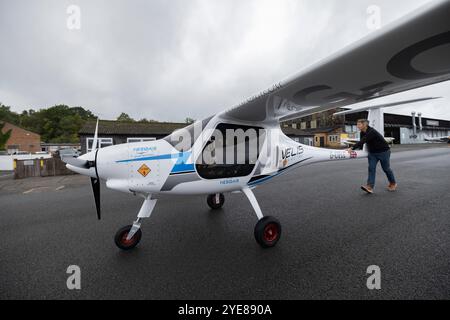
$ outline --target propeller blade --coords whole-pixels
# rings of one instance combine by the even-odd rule
[[[91,182],[93,190],[95,202],[97,213],[98,220],[101,220],[101,215],[100,196],[100,179],[96,178],[91,178]]]
[[[92,151],[94,151],[98,149],[98,134],[99,120],[97,119],[96,127],[95,132],[92,148]]]
[[[78,158],[72,157],[64,157],[64,156],[60,159],[65,163],[71,165],[75,167],[88,169],[89,167],[89,163],[87,160],[83,160]]]

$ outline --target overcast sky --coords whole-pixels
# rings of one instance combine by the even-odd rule
[[[166,121],[182,121],[187,117],[201,119],[237,104],[243,100],[372,32],[367,26],[367,8],[371,5],[380,6],[382,26],[425,4],[429,0],[302,0],[164,0],[130,1],[112,0],[60,1],[0,0],[0,102],[12,106],[14,111],[32,108],[36,109],[61,104],[86,107],[104,119],[114,119],[123,111],[138,119],[144,118]],[[389,112],[408,114],[412,111],[422,111],[425,117],[450,119],[450,99],[442,99],[436,102],[418,104],[401,109],[390,109]],[[414,92],[398,95],[392,98],[383,98],[382,102],[426,95],[441,96],[450,91],[450,83],[445,83]],[[77,5],[81,11],[81,30],[70,30],[67,26],[68,15],[67,10],[70,5]]]

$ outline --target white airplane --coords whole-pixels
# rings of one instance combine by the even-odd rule
[[[425,141],[430,142],[442,143],[446,143],[450,144],[450,136],[446,136],[444,137],[435,137],[433,138],[429,137],[425,138]]]
[[[385,135],[384,122],[384,109],[389,108],[396,107],[401,105],[410,104],[442,98],[443,97],[429,97],[425,98],[421,98],[391,103],[382,104],[374,106],[358,108],[353,109],[344,111],[338,112],[333,115],[334,117],[346,115],[351,114],[359,113],[363,111],[376,112],[376,116],[372,117],[370,125],[375,128],[376,128],[378,132],[384,136]],[[340,145],[349,147],[353,146],[360,141],[358,139],[343,139]],[[385,137],[386,142],[389,144],[393,144],[396,138],[390,137]]]
[[[281,236],[281,224],[276,218],[264,216],[254,194],[253,189],[291,170],[321,162],[349,160],[366,157],[366,151],[347,152],[340,150],[327,150],[299,144],[284,135],[280,128],[280,123],[314,113],[344,107],[360,102],[450,80],[450,0],[430,3],[406,17],[373,33],[363,40],[250,98],[238,105],[158,141],[119,145],[98,149],[98,123],[92,151],[78,158],[66,159],[68,168],[78,173],[91,177],[98,217],[100,218],[100,180],[105,180],[108,188],[140,196],[145,199],[134,223],[119,230],[115,238],[116,245],[123,250],[130,250],[138,244],[141,238],[141,224],[143,219],[149,218],[157,202],[152,196],[160,194],[183,195],[208,195],[208,205],[215,210],[224,206],[224,193],[239,192],[245,194],[252,206],[258,219],[254,232],[257,242],[264,248],[275,247]],[[239,132],[238,136],[245,136],[244,140],[224,139],[221,133]],[[380,123],[380,114],[370,109],[369,120]],[[232,159],[220,160],[231,150],[237,150]],[[257,145],[257,152],[251,152],[242,146]]]

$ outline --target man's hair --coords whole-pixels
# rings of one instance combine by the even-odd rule
[[[361,119],[356,122],[359,123],[370,125],[369,124],[371,123],[366,119]]]

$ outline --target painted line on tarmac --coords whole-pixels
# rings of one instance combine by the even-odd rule
[[[22,193],[25,194],[29,194],[34,192],[35,191],[43,189],[48,189],[48,187],[40,187],[36,188],[33,188]]]

